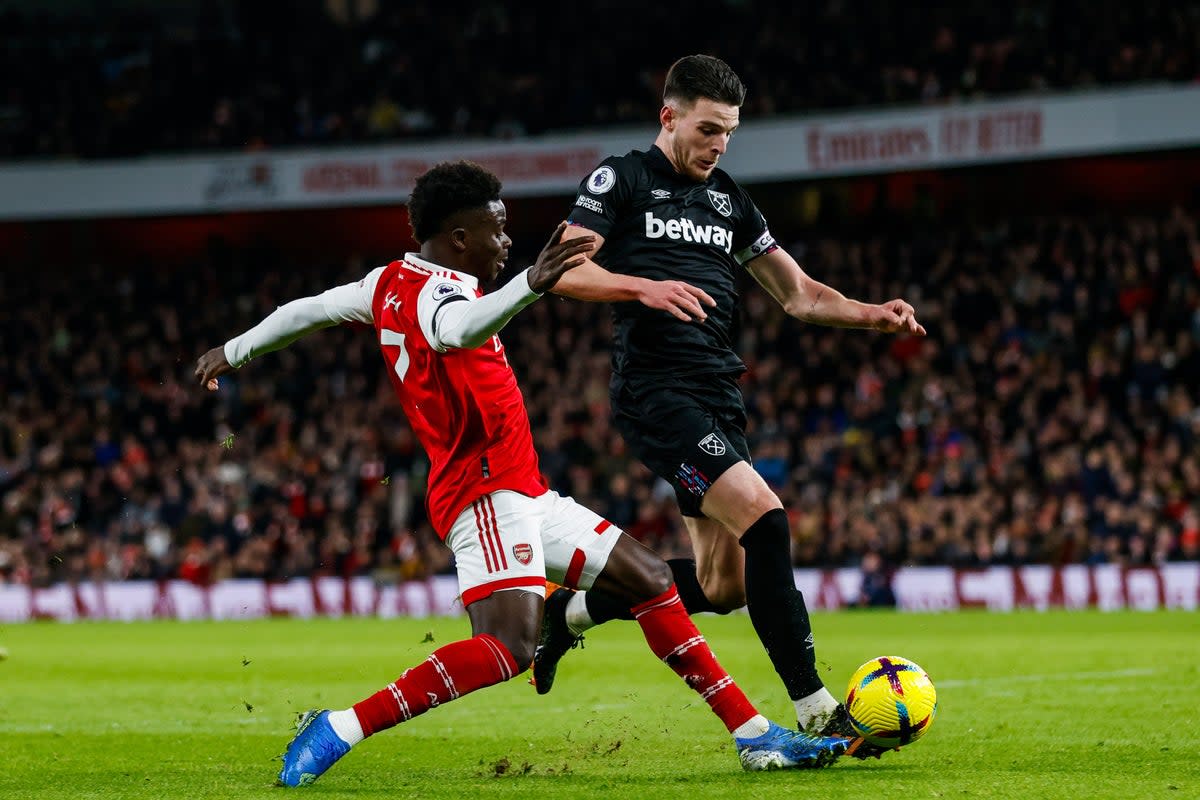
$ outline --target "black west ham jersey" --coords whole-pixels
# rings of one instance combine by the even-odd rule
[[[703,184],[678,174],[663,152],[656,147],[608,158],[580,184],[579,195],[567,220],[605,236],[605,243],[593,260],[610,271],[655,280],[681,280],[704,290],[718,303],[704,322],[683,322],[664,311],[653,310],[637,302],[614,303],[613,374],[627,378],[656,376],[688,377],[706,374],[740,374],[746,367],[733,349],[732,330],[736,316],[738,273],[748,261],[777,247],[765,219],[744,190],[725,172],[717,168]]]

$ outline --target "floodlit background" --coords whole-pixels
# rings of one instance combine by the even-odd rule
[[[651,145],[666,69],[679,56],[703,51],[727,59],[749,85],[741,126],[722,165],[751,191],[777,238],[817,278],[867,302],[907,297],[930,334],[924,339],[809,327],[788,318],[747,276],[738,336],[754,463],[790,512],[797,581],[812,608],[823,677],[836,694],[857,665],[878,654],[909,656],[931,672],[942,704],[931,734],[906,751],[813,774],[742,775],[719,727],[648,653],[632,626],[608,625],[567,657],[549,698],[513,681],[366,743],[311,791],[355,797],[817,797],[1200,797],[1196,764],[1200,554],[1200,2],[1031,1],[920,6],[887,0],[532,3],[352,0],[0,0],[0,753],[0,797],[242,797],[268,793],[295,711],[347,705],[381,686],[434,647],[466,635],[449,553],[430,530],[423,503],[428,464],[395,402],[370,334],[331,329],[229,375],[215,395],[192,384],[193,361],[288,300],[355,279],[413,247],[404,204],[415,177],[440,159],[474,158],[503,178],[517,271],[529,263],[600,159]],[[668,557],[690,551],[670,490],[630,457],[609,419],[608,309],[547,297],[503,331],[548,480]],[[718,655],[767,714],[788,725],[790,707],[744,615],[698,619]]]
[[[192,361],[289,299],[354,279],[412,247],[403,202],[416,174],[442,158],[474,157],[504,178],[519,269],[571,206],[574,188],[602,157],[651,144],[665,69],[679,55],[707,51],[729,59],[750,87],[742,125],[723,164],[752,191],[777,236],[813,275],[863,300],[909,297],[931,333],[926,340],[808,327],[789,319],[747,279],[740,333],[754,462],[792,514],[795,566],[840,573],[800,573],[825,607],[889,599],[858,596],[864,558],[874,586],[896,583],[901,606],[1086,604],[1196,607],[1197,569],[1171,567],[1200,553],[1200,242],[1196,227],[1200,129],[1200,6],[1194,3],[961,3],[939,11],[890,2],[697,2],[679,7],[600,0],[585,11],[487,2],[300,2],[277,5],[233,0],[91,3],[0,3],[0,249],[0,616],[165,615],[227,579],[359,578],[365,608],[454,568],[427,524],[422,500],[427,463],[392,398],[371,338],[360,331],[327,332],[252,364],[213,397],[191,385]],[[608,310],[553,299],[536,305],[504,331],[549,480],[668,556],[689,550],[670,493],[628,455],[608,419]],[[911,572],[912,567],[984,568],[1025,564],[1067,568],[983,573]],[[303,613],[345,603],[337,582],[328,601],[279,600]],[[448,610],[425,590],[385,607]],[[137,600],[110,609],[98,584]]]

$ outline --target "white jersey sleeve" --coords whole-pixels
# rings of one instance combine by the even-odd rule
[[[224,347],[225,357],[232,367],[239,368],[256,356],[281,349],[301,337],[320,329],[347,322],[373,323],[372,303],[375,289],[385,267],[379,267],[357,282],[332,288],[319,295],[298,299],[281,306],[248,331],[228,341]]]
[[[472,349],[479,347],[500,330],[522,309],[541,296],[530,288],[526,269],[495,292],[476,298],[474,288],[446,274],[438,273],[429,278],[418,296],[417,315],[422,332],[432,348],[440,353],[453,348]]]

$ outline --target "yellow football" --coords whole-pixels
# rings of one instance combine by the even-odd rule
[[[855,730],[868,741],[882,747],[893,748],[909,744],[924,735],[931,725],[937,710],[936,690],[927,673],[918,665],[904,658],[885,655],[866,662],[855,671],[849,683],[845,704]]]

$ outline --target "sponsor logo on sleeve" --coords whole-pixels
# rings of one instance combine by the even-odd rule
[[[433,293],[434,299],[439,301],[451,296],[458,295],[462,293],[461,287],[453,283],[442,283],[434,288]]]
[[[716,210],[722,215],[726,217],[731,216],[733,209],[731,200],[729,194],[714,191],[710,189],[707,193],[711,203]]]
[[[603,204],[594,198],[584,195],[580,195],[577,199],[575,205],[592,212],[599,214],[604,214]]]
[[[594,171],[590,176],[587,183],[588,191],[594,194],[603,194],[609,191],[615,186],[616,180],[615,170],[608,166],[602,166]]]

